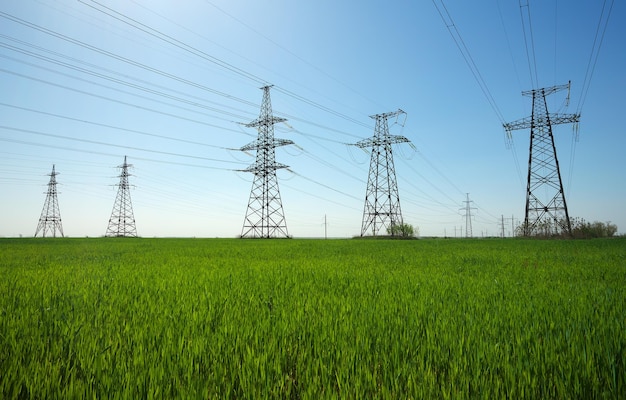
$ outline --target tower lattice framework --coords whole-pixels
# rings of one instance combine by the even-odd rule
[[[278,139],[274,138],[274,125],[287,120],[273,115],[270,96],[270,85],[261,88],[263,92],[263,98],[259,117],[244,126],[257,128],[258,136],[256,140],[241,148],[242,151],[256,150],[256,162],[243,171],[253,173],[254,177],[241,235],[242,238],[285,238],[289,237],[277,179],[276,170],[289,167],[286,165],[277,163],[275,159],[275,151],[276,147],[293,144],[292,140]]]
[[[374,236],[380,235],[381,230],[384,235],[389,230],[393,236],[395,232],[391,227],[403,224],[399,194],[391,145],[399,143],[411,143],[406,137],[397,135],[389,135],[388,119],[407,113],[399,109],[394,112],[383,113],[370,116],[376,121],[374,136],[357,142],[356,146],[362,148],[371,148],[371,156],[362,223],[361,236],[365,236],[369,231]]]
[[[121,168],[120,179],[118,186],[118,190],[106,233],[106,237],[137,237],[137,232],[130,194],[129,174],[128,169],[133,166],[127,163],[127,157],[125,156],[123,164],[117,167]]]
[[[472,210],[474,210],[477,208],[471,206],[472,201],[469,200],[469,193],[466,193],[466,200],[464,201],[465,205],[464,207],[460,209],[465,211],[466,228],[465,233],[465,237],[467,238],[471,238],[473,237],[472,226]]]
[[[563,234],[571,235],[571,224],[567,207],[552,129],[553,125],[569,123],[573,123],[575,130],[580,119],[580,114],[549,113],[546,99],[548,95],[564,90],[568,90],[568,100],[569,96],[570,83],[567,84],[521,92],[523,96],[532,97],[532,112],[531,116],[509,123],[503,124],[509,138],[513,130],[530,128],[530,142],[526,198],[525,220],[522,227],[524,236]]]
[[[57,186],[56,175],[59,175],[55,170],[55,165],[53,165],[51,173],[49,174],[50,178],[44,204],[35,234],[35,238],[41,232],[42,237],[50,236],[56,237],[57,230],[62,238],[64,237],[58,201],[57,194],[58,194],[56,184]]]

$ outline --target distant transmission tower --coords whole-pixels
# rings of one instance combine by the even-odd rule
[[[403,224],[400,202],[392,151],[392,144],[411,142],[405,136],[389,135],[388,119],[406,113],[400,109],[396,111],[369,116],[376,120],[374,136],[360,141],[355,144],[358,148],[371,148],[371,154],[370,165],[361,230],[361,237],[371,230],[373,236],[380,235],[381,230],[385,235],[386,230],[390,230],[392,236],[396,233],[391,227]]]
[[[466,232],[465,237],[467,238],[471,238],[473,237],[472,226],[472,216],[471,211],[476,209],[475,207],[471,207],[472,200],[471,202],[469,199],[469,193],[466,193],[466,201],[464,201],[465,205],[464,207],[459,210],[465,210],[466,226]]]
[[[46,198],[35,234],[35,238],[42,231],[42,237],[46,237],[46,234],[56,237],[56,231],[58,230],[61,237],[64,237],[62,226],[60,213],[57,196],[56,179],[57,172],[55,172],[55,165],[53,165],[52,172],[49,174],[50,178],[46,194]]]
[[[259,117],[244,126],[257,128],[259,138],[245,146],[241,147],[240,151],[247,151],[256,150],[256,162],[243,171],[253,173],[254,177],[241,236],[243,238],[264,238],[289,237],[278,185],[276,170],[289,167],[275,161],[275,147],[293,144],[292,140],[278,139],[274,138],[274,124],[286,121],[286,119],[273,116],[270,95],[270,86],[263,86],[263,98]]]
[[[133,166],[127,163],[127,157],[125,156],[123,164],[117,168],[121,168],[120,181],[117,194],[108,226],[106,234],[107,237],[137,237],[137,233],[130,195],[130,187],[128,179],[129,175],[128,168]]]
[[[526,198],[525,218],[523,228],[523,236],[532,236],[538,233],[558,234],[563,233],[571,234],[571,227],[552,130],[553,125],[568,123],[573,123],[576,130],[581,114],[571,114],[549,113],[547,107],[546,96],[562,90],[568,90],[567,102],[569,102],[570,83],[567,84],[521,92],[523,96],[532,97],[532,116],[528,117],[503,125],[510,140],[511,136],[511,131],[530,128],[530,144]]]

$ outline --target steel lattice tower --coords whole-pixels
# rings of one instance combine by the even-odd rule
[[[128,168],[133,166],[127,163],[127,157],[125,156],[123,164],[117,168],[121,168],[120,181],[117,194],[107,229],[106,236],[111,237],[137,237],[137,233],[130,194],[130,187],[128,179],[129,175]]]
[[[406,113],[400,109],[394,112],[383,113],[369,116],[376,120],[374,136],[357,142],[356,146],[362,148],[371,148],[370,164],[361,231],[361,237],[371,230],[373,236],[379,235],[381,231],[384,232],[392,227],[403,223],[401,211],[399,194],[393,158],[392,145],[399,143],[410,143],[409,139],[403,136],[389,134],[388,119]],[[395,234],[392,229],[391,234]]]
[[[55,165],[53,165],[52,172],[49,174],[50,178],[46,194],[46,198],[35,234],[35,238],[41,231],[42,237],[46,237],[46,234],[52,234],[52,237],[56,237],[56,231],[58,230],[61,236],[64,237],[62,226],[60,213],[57,196],[58,192],[56,187],[57,183],[56,178],[58,174],[55,170]]]
[[[466,201],[464,201],[465,205],[464,207],[459,210],[465,210],[466,228],[466,232],[465,237],[467,238],[471,238],[473,237],[472,226],[472,217],[471,210],[475,210],[477,208],[471,206],[472,201],[469,200],[469,193],[466,193]]]
[[[263,98],[259,118],[244,126],[257,128],[259,138],[245,146],[241,147],[240,151],[247,151],[256,150],[256,162],[243,171],[253,173],[254,177],[241,236],[243,238],[262,238],[289,237],[280,195],[276,170],[289,167],[275,161],[275,147],[293,144],[292,140],[278,139],[274,138],[274,124],[286,121],[286,119],[278,117],[272,115],[270,92],[271,86],[263,86]]]
[[[527,185],[525,218],[523,228],[523,236],[531,236],[540,233],[560,234],[565,233],[571,236],[571,227],[552,130],[553,125],[569,123],[574,123],[576,128],[580,118],[580,114],[549,113],[545,97],[559,91],[570,89],[570,83],[567,84],[521,92],[523,96],[532,97],[532,112],[531,116],[503,125],[510,140],[512,130],[530,128],[530,142]]]

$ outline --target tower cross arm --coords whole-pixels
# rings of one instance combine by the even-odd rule
[[[383,118],[381,119],[386,119],[392,117],[403,114],[406,114],[406,112],[401,109],[396,110],[398,111],[389,112],[381,114],[371,115],[370,114],[370,118],[376,119]]]
[[[388,135],[386,136],[388,143],[392,144],[401,143],[410,143],[410,140],[407,138],[403,136],[399,135]]]
[[[543,117],[536,118],[531,117],[527,117],[508,123],[502,124],[507,134],[514,130],[528,129],[534,126],[547,125],[555,125],[569,123],[578,123],[580,119],[580,114],[570,114],[552,113],[547,115],[547,118]]]
[[[261,140],[256,140],[244,146],[243,146],[238,150],[243,151],[248,151],[262,149],[267,147],[271,147],[275,148],[276,147],[294,144],[293,140],[283,139],[278,139],[274,138],[273,142],[267,143]]]
[[[286,169],[290,166],[280,163],[273,163],[275,164],[265,166],[256,164],[250,165],[247,169],[237,170],[235,171],[242,172],[250,172],[254,174],[266,174],[270,171],[274,171],[280,169]]]
[[[515,121],[503,124],[505,131],[509,133],[514,130],[526,129],[531,127],[532,119],[532,117],[526,117]]]
[[[522,95],[525,96],[531,97],[535,96],[539,94],[546,96],[562,90],[569,90],[571,85],[571,81],[566,84],[558,85],[546,88],[537,89],[522,91]]]
[[[390,144],[406,143],[410,143],[409,139],[403,136],[399,135],[383,135],[385,136],[378,137],[376,136],[364,139],[354,144],[354,146],[361,148],[367,148],[381,145]]]
[[[278,123],[288,121],[286,120],[288,119],[271,115],[269,116],[263,116],[251,122],[243,125],[246,127],[251,127],[266,126],[273,125]]]

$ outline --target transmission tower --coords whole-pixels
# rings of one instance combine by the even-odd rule
[[[278,185],[276,170],[289,167],[275,161],[275,147],[293,144],[292,140],[278,139],[274,138],[274,124],[286,121],[286,119],[278,117],[272,115],[270,92],[271,86],[263,86],[263,98],[259,117],[244,126],[257,128],[258,136],[256,140],[241,148],[242,151],[256,150],[256,162],[243,171],[253,173],[254,177],[241,236],[243,238],[262,238],[289,237]]]
[[[52,172],[49,174],[50,178],[47,189],[45,202],[42,211],[35,234],[35,238],[41,231],[42,237],[46,237],[46,234],[56,237],[57,229],[61,237],[64,237],[62,226],[60,213],[57,196],[58,192],[56,187],[57,183],[56,178],[58,174],[55,170],[55,165],[53,165]]]
[[[405,136],[389,135],[388,119],[407,113],[399,109],[394,112],[383,113],[369,116],[376,120],[374,136],[360,141],[355,144],[359,148],[371,148],[370,165],[361,230],[361,237],[371,230],[373,236],[380,235],[380,232],[390,231],[391,235],[397,233],[391,227],[403,224],[400,202],[392,151],[392,144],[411,142]]]
[[[465,237],[467,238],[471,238],[473,237],[472,228],[472,216],[471,212],[477,208],[471,206],[472,201],[469,200],[469,193],[466,193],[466,201],[464,201],[465,205],[464,207],[459,210],[465,210],[466,228],[466,232]]]
[[[568,90],[567,102],[569,102],[570,83],[567,84],[521,92],[523,96],[532,97],[532,112],[531,116],[503,125],[509,139],[513,130],[525,129],[530,128],[530,143],[526,197],[525,218],[523,228],[523,236],[531,236],[538,233],[547,234],[558,234],[565,233],[571,236],[571,227],[552,130],[553,125],[569,123],[573,123],[576,130],[581,114],[548,113],[546,96],[564,90]]]
[[[108,226],[106,234],[107,237],[137,237],[137,233],[130,195],[130,187],[128,179],[129,175],[128,168],[133,166],[127,163],[127,157],[125,156],[123,164],[117,168],[121,168],[120,181],[117,194]]]

